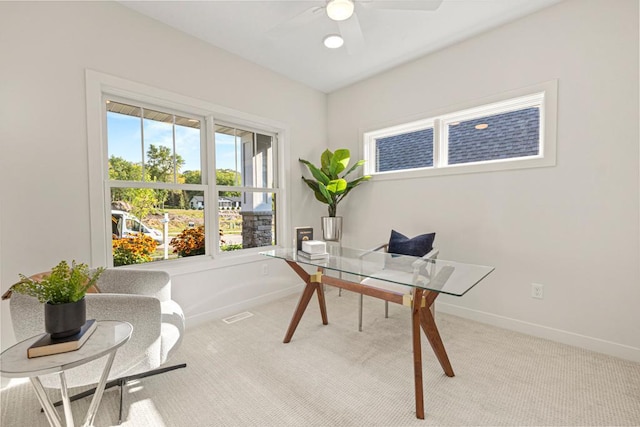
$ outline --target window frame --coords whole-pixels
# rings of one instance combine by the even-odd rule
[[[372,180],[401,179],[519,169],[556,166],[557,98],[557,79],[547,82],[499,94],[479,100],[454,106],[427,114],[423,114],[410,120],[401,120],[386,125],[370,126],[360,132],[363,143],[363,157],[366,161],[364,174],[372,175]],[[448,123],[474,119],[530,107],[538,102],[540,103],[540,142],[538,155],[455,164],[448,164]],[[433,166],[429,167],[377,172],[374,167],[377,163],[376,150],[376,139],[403,134],[430,127],[434,128]]]
[[[287,182],[288,172],[282,165],[286,164],[286,150],[284,146],[289,130],[288,126],[278,121],[242,112],[201,100],[95,71],[85,69],[88,149],[91,265],[113,266],[110,241],[110,216],[107,211],[110,206],[110,188],[115,186],[152,188],[157,187],[205,191],[205,228],[216,231],[219,227],[218,212],[210,209],[217,209],[217,197],[218,191],[215,178],[215,141],[214,128],[217,122],[232,123],[238,126],[275,136],[273,142],[276,147],[274,157],[274,186],[265,190],[279,194],[276,218],[276,242],[287,241],[286,232],[290,217],[284,183]],[[201,139],[201,171],[203,178],[203,184],[148,183],[133,181],[109,181],[107,161],[108,157],[105,98],[131,102],[151,108],[162,108],[168,113],[191,116],[202,120]],[[219,233],[207,233],[206,244],[206,255],[130,265],[125,267],[145,269],[162,268],[179,274],[212,268],[212,261],[215,268],[255,261],[262,258],[257,255],[264,247],[225,252],[220,251],[218,245]]]

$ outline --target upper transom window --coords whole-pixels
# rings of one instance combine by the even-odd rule
[[[370,131],[364,133],[364,150],[366,173],[374,175],[378,178],[389,178],[409,175],[420,176],[555,165],[555,134],[556,84],[546,83],[520,96],[510,97],[503,96],[497,101],[442,113],[429,118]]]

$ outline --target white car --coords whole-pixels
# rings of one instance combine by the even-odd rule
[[[124,211],[116,210],[111,210],[112,222],[112,234],[117,238],[134,237],[136,234],[141,232],[145,235],[152,238],[161,245],[163,242],[163,234],[158,230],[145,225],[136,217]]]

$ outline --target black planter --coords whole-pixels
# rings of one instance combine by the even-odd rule
[[[58,304],[53,304],[47,303],[44,305],[45,329],[47,333],[51,334],[51,338],[64,338],[78,333],[86,321],[86,303],[84,297],[80,300],[72,303]]]

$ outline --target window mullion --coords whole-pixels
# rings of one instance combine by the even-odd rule
[[[216,230],[220,229],[219,215],[217,209],[217,196],[218,192],[216,179],[215,156],[215,121],[214,116],[210,115],[205,118],[205,125],[204,140],[202,144],[206,149],[206,158],[200,161],[207,163],[202,165],[201,172],[201,179],[204,180],[206,175],[207,190],[205,200],[205,229]],[[219,236],[218,232],[206,233],[205,246],[205,250],[207,254],[219,254],[219,246],[218,242]]]
[[[140,119],[141,139],[140,143],[142,164],[141,171],[142,175],[140,180],[145,181],[145,177],[146,175],[145,171],[146,169],[145,154],[144,139],[145,141],[144,134],[144,114],[145,110],[144,107],[140,107],[141,116]]]
[[[447,123],[441,119],[437,119],[438,139],[437,138],[438,143],[439,159],[437,167],[444,167],[448,165],[449,136],[448,127]]]
[[[447,165],[449,156],[448,153],[448,134],[446,125],[442,119],[434,119],[433,128],[433,168],[440,168]]]
[[[176,116],[172,114],[172,150],[173,156],[172,154],[173,170],[173,182],[177,184],[177,165],[176,142]]]
[[[435,119],[433,129],[434,129],[433,138],[433,167],[436,168],[440,167],[441,165],[442,148],[440,142],[442,138],[442,134],[441,121],[440,119]]]
[[[278,161],[279,155],[278,148],[280,143],[279,138],[279,134],[272,135],[272,148],[270,157],[268,160],[268,164],[271,165],[272,171],[271,181],[272,179],[271,186],[274,187],[278,187],[280,182],[279,173],[278,173],[280,165]]]

